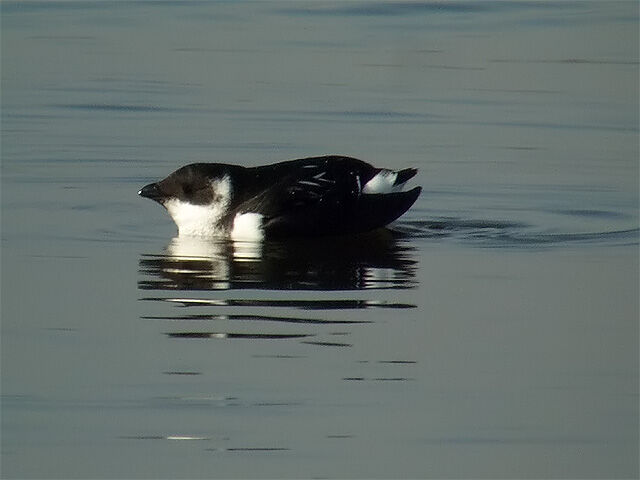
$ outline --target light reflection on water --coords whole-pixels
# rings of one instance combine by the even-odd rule
[[[316,338],[324,326],[349,327],[339,335],[349,336],[352,329],[380,318],[383,313],[364,319],[354,319],[346,313],[353,310],[382,309],[401,317],[403,310],[418,308],[416,303],[391,300],[386,292],[418,288],[416,273],[419,267],[418,242],[433,241],[449,238],[485,247],[529,249],[586,244],[615,245],[638,244],[638,228],[581,233],[543,232],[523,223],[505,220],[481,220],[441,218],[428,221],[404,220],[396,223],[392,230],[384,229],[354,237],[332,237],[317,239],[292,239],[285,241],[247,242],[191,237],[174,237],[162,252],[143,254],[139,260],[139,290],[145,293],[139,300],[154,304],[154,313],[144,314],[141,319],[168,322],[172,329],[164,334],[172,339],[267,340],[296,340],[304,344],[337,347],[352,347],[353,343],[326,337]],[[339,318],[326,316],[327,312],[338,312]],[[584,211],[563,213],[580,217]],[[276,291],[291,292],[284,299]],[[313,292],[302,298],[296,292]],[[180,291],[180,296],[161,293]],[[362,377],[344,377],[352,381]],[[370,292],[364,299],[362,292]],[[158,295],[147,295],[154,290]],[[272,325],[280,326],[276,332]],[[298,326],[308,327],[301,331]]]
[[[414,240],[396,232],[380,230],[361,236],[252,243],[190,237],[174,237],[162,252],[140,255],[138,287],[149,313],[140,316],[140,321],[161,323],[160,333],[173,342],[235,342],[248,359],[283,362],[301,371],[303,376],[311,375],[318,363],[333,362],[337,351],[356,350],[356,330],[387,321],[387,317],[393,312],[394,322],[402,322],[403,313],[417,309],[416,303],[401,302],[389,295],[390,292],[416,289],[419,252]],[[418,361],[401,351],[372,360],[340,361],[341,366],[329,383],[337,382],[392,386],[417,380],[411,374]],[[269,399],[200,393],[157,398],[151,401],[156,408],[201,409],[284,409],[288,412],[307,407],[309,402],[296,395]],[[293,445],[278,443],[273,439],[258,445],[234,445],[231,437],[217,437],[208,432],[204,435],[168,435],[140,431],[121,436],[124,440],[200,440],[206,443],[205,452],[273,455],[295,449]],[[176,379],[211,375],[209,371],[173,368],[162,373]],[[355,438],[354,433],[337,428],[324,436],[332,441]],[[259,345],[269,342],[274,346],[266,351]],[[251,341],[252,347],[241,347]],[[366,315],[369,310],[379,313]]]
[[[148,277],[138,282],[141,290],[227,290],[246,289],[277,290],[355,290],[401,288],[413,288],[415,284],[415,274],[418,264],[416,248],[404,242],[398,241],[390,231],[382,230],[372,234],[350,238],[334,238],[311,240],[305,239],[277,242],[256,243],[223,241],[190,237],[175,237],[163,253],[145,255],[140,258],[140,270]]]
[[[145,254],[139,259],[140,279],[138,286],[141,291],[182,291],[181,296],[143,296],[141,300],[163,306],[163,314],[143,315],[144,320],[168,321],[172,329],[164,334],[173,339],[266,340],[299,340],[302,344],[330,347],[351,347],[352,343],[330,337],[351,335],[349,329],[374,321],[369,319],[353,319],[345,312],[367,309],[403,310],[417,308],[415,304],[388,300],[382,291],[416,288],[415,273],[419,265],[416,248],[387,229],[360,236],[250,243],[191,237],[177,237],[171,240],[163,253]],[[309,294],[304,298],[282,298],[269,293],[279,291],[324,292],[322,297]],[[348,330],[323,336],[321,332],[327,326],[342,327]],[[359,291],[369,291],[372,295],[363,299]],[[251,325],[252,330],[238,329],[238,325]],[[177,306],[182,307],[179,314],[173,309]]]

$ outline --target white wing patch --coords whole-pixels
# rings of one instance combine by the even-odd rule
[[[311,181],[309,180],[300,180],[296,183],[303,185],[305,185],[315,187],[319,187],[320,185],[320,183]]]
[[[322,171],[311,178],[303,179],[296,181],[297,184],[305,185],[313,187],[325,187],[332,184],[335,184],[335,181],[328,178],[324,178],[327,173],[326,171]]]
[[[367,194],[383,194],[395,192],[402,190],[403,184],[398,185],[394,185],[398,173],[391,170],[383,169],[363,186],[362,193]]]
[[[325,170],[311,177],[308,177],[297,180],[290,186],[290,192],[299,197],[302,198],[314,200],[322,197],[330,187],[336,183],[334,180],[324,177],[327,173]],[[300,203],[305,203],[301,201]]]

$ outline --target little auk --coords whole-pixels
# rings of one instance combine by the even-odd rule
[[[243,166],[215,163],[194,163],[180,168],[162,180],[145,186],[138,192],[140,196],[154,200],[164,207],[177,225],[179,236],[229,237],[234,240],[258,241],[267,238],[356,234],[386,226],[406,212],[415,202],[421,191],[420,185],[405,191],[405,183],[417,174],[415,167],[396,171],[384,168],[377,168],[359,159],[333,155],[286,161],[269,165],[248,168]]]

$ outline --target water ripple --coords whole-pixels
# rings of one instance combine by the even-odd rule
[[[545,231],[539,230],[532,226],[516,222],[488,220],[474,220],[454,218],[442,218],[437,220],[423,221],[405,221],[394,226],[394,230],[397,234],[411,238],[433,239],[444,238],[450,238],[467,243],[471,243],[481,247],[511,247],[530,248],[579,245],[600,245],[604,246],[627,245],[638,245],[640,233],[640,228],[615,229],[602,231],[570,232]],[[610,218],[615,218],[623,216],[612,212],[581,210],[561,212],[569,215],[578,216]]]
[[[223,307],[265,307],[288,308],[307,310],[345,310],[379,308],[399,309],[416,308],[416,304],[390,302],[377,300],[343,299],[318,300],[314,299],[305,300],[285,299],[217,299],[185,298],[145,297],[140,299],[141,301],[166,302],[177,304],[184,307],[210,306]],[[172,316],[167,318],[174,319],[179,317]],[[277,318],[282,321],[282,316]],[[155,317],[143,317],[146,318],[157,318]],[[197,319],[192,316],[191,319]]]

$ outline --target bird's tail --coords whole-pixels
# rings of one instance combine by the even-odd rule
[[[364,186],[362,190],[363,194],[385,194],[403,191],[406,182],[417,174],[417,169],[413,168],[408,168],[399,171],[395,171],[387,169],[380,169],[377,174],[372,177]]]
[[[402,187],[405,183],[416,175],[418,170],[415,168],[407,168],[396,172],[397,174],[396,178],[394,182],[394,187]]]

